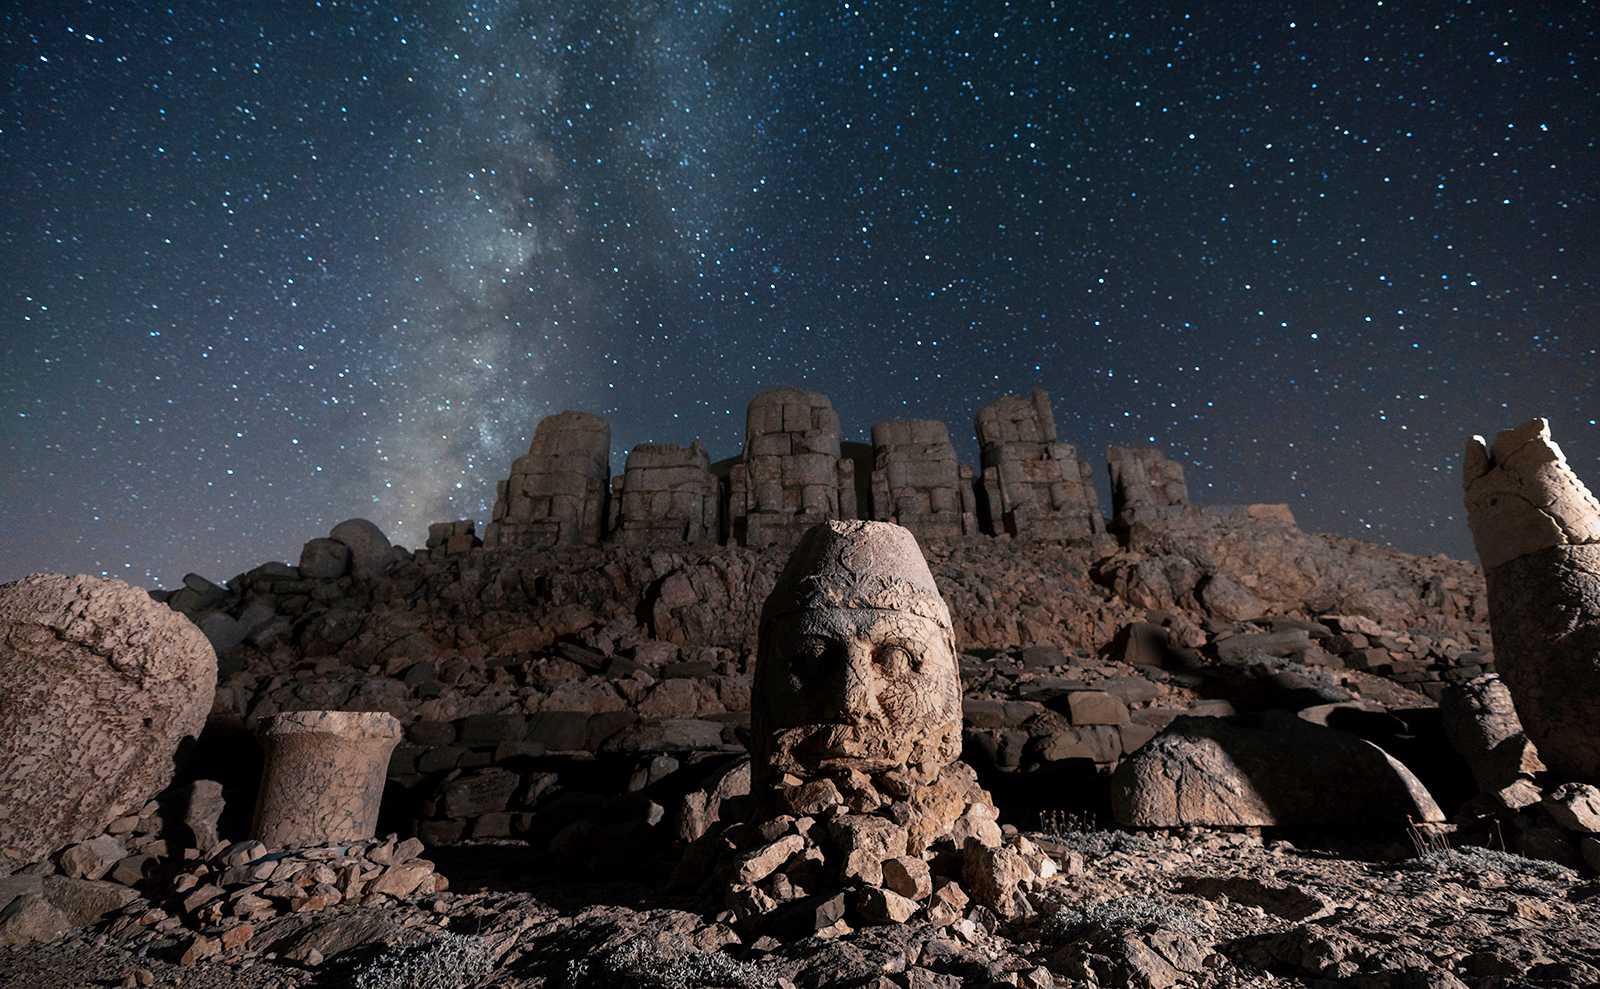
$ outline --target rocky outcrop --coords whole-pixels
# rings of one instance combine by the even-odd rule
[[[1386,547],[1330,535],[1304,533],[1276,506],[1235,506],[1185,510],[1180,517],[1130,526],[1124,551],[1097,564],[1106,582],[1137,605],[1211,613],[1233,620],[1246,620],[1269,614],[1330,614],[1364,616],[1390,628],[1404,627],[1428,614],[1430,624],[1441,620],[1482,623],[1488,619],[1488,604],[1476,566],[1442,557],[1417,557]]]
[[[484,545],[518,548],[597,543],[605,533],[610,481],[610,425],[602,416],[569,410],[539,421],[528,453],[513,463],[510,478],[497,484],[497,497],[491,522],[485,529]]]
[[[1118,823],[1132,827],[1337,825],[1354,826],[1445,820],[1434,800],[1410,771],[1378,747],[1351,734],[1320,726],[1280,710],[1222,718],[1180,718],[1118,767],[1112,778],[1112,806]]]
[[[1479,788],[1481,808],[1492,815],[1505,816],[1539,801],[1540,791],[1533,776],[1545,769],[1534,746],[1524,733],[1509,691],[1497,675],[1488,675],[1453,684],[1439,697],[1443,728],[1455,751],[1466,761]]]
[[[188,619],[152,601],[146,593],[123,582],[104,578],[35,575],[0,588],[0,666],[6,686],[0,709],[0,872],[36,861],[56,849],[100,833],[114,820],[142,806],[172,780],[175,757],[186,741],[199,736],[212,703],[216,682],[216,656],[206,639]]]
[[[1164,457],[1159,449],[1109,446],[1107,456],[1113,499],[1113,527],[1122,530],[1141,520],[1146,522],[1179,516],[1190,501],[1182,465]]]
[[[1593,730],[1600,717],[1600,504],[1573,472],[1549,432],[1548,423],[1540,419],[1498,434],[1491,448],[1474,436],[1464,459],[1465,497],[1474,540],[1483,562],[1498,671],[1510,691],[1525,730],[1553,775],[1565,781],[1600,783],[1600,735]]]

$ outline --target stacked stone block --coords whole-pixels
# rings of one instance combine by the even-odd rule
[[[720,501],[717,478],[710,470],[710,457],[699,439],[689,445],[639,443],[628,455],[624,474],[613,482],[612,539],[620,544],[633,546],[656,545],[718,539],[720,530]]]
[[[1131,448],[1109,446],[1107,454],[1113,497],[1114,526],[1125,528],[1135,523],[1175,517],[1181,515],[1190,502],[1182,465],[1165,458],[1158,448]]]
[[[790,386],[761,393],[751,400],[747,410],[747,436],[742,463],[731,473],[730,513],[734,540],[756,549],[772,545],[792,547],[809,528],[824,521],[855,518],[854,463],[841,457],[840,421],[827,396]]]
[[[987,503],[983,510],[985,524],[996,534],[1010,534],[1020,539],[1086,542],[1105,531],[1088,463],[1079,461],[1074,446],[1059,442],[1048,393],[1035,388],[1031,397],[1005,396],[979,410],[974,420],[981,448],[982,484]]]
[[[589,413],[566,411],[540,420],[528,454],[514,461],[510,478],[498,484],[493,520],[486,528],[484,544],[489,547],[539,547],[566,544],[596,544],[605,533],[610,483],[610,424],[602,417]]]
[[[975,497],[970,466],[959,463],[945,423],[933,420],[900,420],[874,423],[872,435],[875,468],[872,474],[872,514],[875,520],[894,522],[912,531],[918,540],[954,538],[978,532]]]

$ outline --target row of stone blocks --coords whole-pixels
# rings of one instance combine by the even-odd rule
[[[842,453],[840,420],[826,396],[798,388],[780,388],[757,395],[747,408],[746,441],[740,458],[723,473],[714,468],[703,445],[640,444],[629,454],[623,475],[609,476],[610,425],[598,415],[569,411],[540,420],[528,454],[515,460],[509,479],[499,482],[492,521],[484,528],[483,546],[530,547],[596,542],[607,537],[629,546],[728,539],[755,548],[793,545],[808,528],[823,521],[864,517],[900,523],[921,538],[950,538],[986,532],[1034,540],[1091,541],[1106,532],[1088,463],[1078,460],[1075,447],[1059,441],[1047,392],[1036,388],[1030,397],[1005,396],[980,410],[974,420],[982,455],[981,474],[958,461],[945,424],[931,419],[878,422],[872,428],[873,463],[866,506],[858,504],[855,461]],[[1112,448],[1112,477],[1118,515],[1151,514],[1189,503],[1181,468],[1156,452]],[[449,548],[465,544],[460,533],[451,533]]]

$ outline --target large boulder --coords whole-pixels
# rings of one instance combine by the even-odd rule
[[[1308,722],[1284,710],[1219,718],[1181,717],[1122,763],[1112,776],[1112,806],[1117,821],[1124,826],[1147,827],[1211,826],[1380,825],[1443,821],[1444,815],[1428,792],[1409,770],[1378,747],[1354,735]]]
[[[384,571],[393,559],[392,543],[377,525],[365,519],[356,518],[341,522],[330,531],[330,538],[344,544],[349,549],[352,568],[356,577],[367,580],[375,580],[382,577]]]
[[[1465,500],[1474,541],[1484,567],[1497,671],[1509,690],[1524,730],[1553,776],[1563,780],[1600,784],[1600,735],[1593,730],[1600,717],[1600,504],[1573,472],[1542,418],[1498,434],[1491,448],[1475,435],[1464,457]]]
[[[9,871],[103,832],[111,821],[139,808],[172,780],[175,751],[187,737],[198,737],[210,709],[216,685],[216,655],[206,638],[189,619],[152,600],[146,592],[118,580],[83,576],[35,575],[0,587],[0,675],[7,687],[0,694],[0,871]]]

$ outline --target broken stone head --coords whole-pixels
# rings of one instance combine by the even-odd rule
[[[804,779],[851,770],[872,774],[908,769],[914,778],[931,778],[960,755],[961,695],[951,617],[912,534],[900,526],[881,522],[833,521],[810,528],[797,547],[764,605],[752,694],[752,768],[757,779],[790,774]]]

